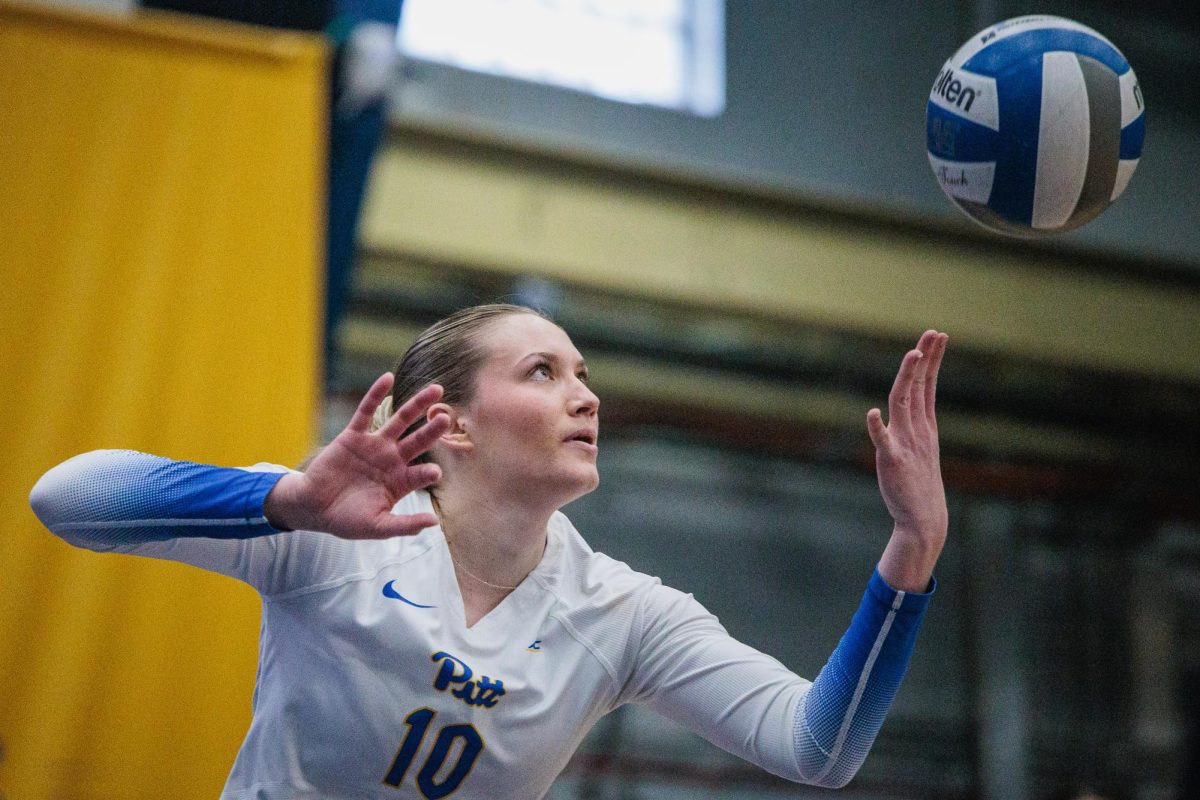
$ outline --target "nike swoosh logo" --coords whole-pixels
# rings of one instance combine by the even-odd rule
[[[403,596],[395,589],[393,585],[396,581],[390,580],[383,588],[382,592],[384,596],[393,599],[399,600],[412,606],[423,609],[436,608],[436,606],[419,604]]]

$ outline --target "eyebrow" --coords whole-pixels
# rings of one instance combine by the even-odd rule
[[[542,358],[555,364],[559,364],[562,360],[557,354],[541,351],[529,353],[516,363],[520,364],[534,357]],[[588,369],[586,362],[583,358],[580,358],[576,366],[583,369],[586,373]]]

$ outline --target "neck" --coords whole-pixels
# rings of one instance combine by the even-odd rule
[[[455,490],[450,485],[436,489],[435,505],[450,552],[457,568],[460,586],[474,582],[474,589],[486,588],[491,591],[511,591],[539,564],[545,549],[548,521],[554,510],[537,510],[511,503],[503,503],[474,491],[469,494]]]

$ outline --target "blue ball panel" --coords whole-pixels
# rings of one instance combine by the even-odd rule
[[[999,109],[999,127],[1001,134],[998,141],[997,166],[988,205],[1005,219],[1023,225],[1031,225],[1036,181],[1042,86],[1041,53],[1036,53],[1027,57],[1024,65],[1009,65],[1009,70],[997,80],[997,97]]]
[[[929,153],[945,160],[965,162],[991,162],[996,160],[1000,147],[1000,136],[998,132],[953,113],[930,101],[927,105],[927,148]]]
[[[1040,56],[1043,52],[1060,51],[1073,52],[1096,59],[1120,75],[1129,69],[1129,64],[1119,51],[1096,36],[1077,30],[1047,28],[1020,33],[986,46],[962,65],[964,70],[991,77],[997,77],[1012,65],[1026,57]]]
[[[1121,131],[1120,146],[1120,160],[1130,160],[1140,158],[1143,145],[1145,130],[1145,113],[1142,113]]]
[[[1029,238],[1050,236],[1057,232],[1052,230],[1040,230],[1031,227],[1010,222],[999,215],[989,206],[968,201],[957,197],[954,201],[961,210],[988,229],[1009,235]]]

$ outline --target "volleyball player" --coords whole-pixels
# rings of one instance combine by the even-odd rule
[[[30,500],[40,519],[61,538],[86,549],[179,560],[250,583],[263,597],[263,623],[252,722],[222,795],[225,800],[382,797],[535,798],[544,795],[592,724],[624,703],[642,703],[768,771],[795,781],[834,787],[846,784],[864,761],[902,678],[932,590],[932,572],[948,532],[934,409],[937,373],[948,337],[928,330],[904,357],[889,399],[887,425],[876,408],[867,415],[881,492],[895,526],[847,632],[813,682],[796,675],[774,658],[736,641],[696,600],[591,549],[558,509],[598,486],[599,400],[587,385],[587,365],[563,329],[536,313],[513,305],[466,308],[421,334],[395,372],[375,381],[344,430],[300,472],[266,464],[247,469],[197,465],[129,451],[98,451],[75,457],[49,471],[34,488]]]

